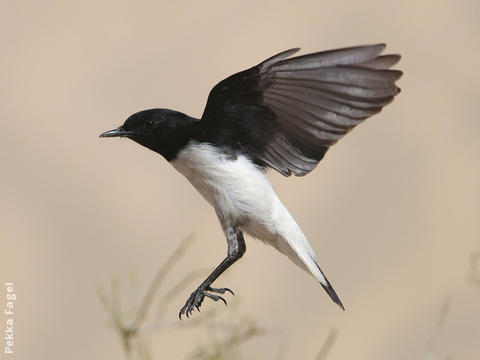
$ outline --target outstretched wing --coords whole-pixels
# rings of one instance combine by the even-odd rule
[[[203,140],[241,150],[262,166],[268,166],[287,176],[293,174],[299,176],[307,174],[314,169],[330,146],[368,117],[381,111],[401,90],[394,84],[402,75],[401,71],[388,69],[399,61],[400,55],[379,55],[385,48],[384,44],[353,47],[321,52],[288,58],[300,49],[291,49],[276,55],[249,69],[231,76],[217,84],[211,91],[201,121],[206,130],[203,134]]]

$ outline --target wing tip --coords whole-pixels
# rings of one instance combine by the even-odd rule
[[[388,69],[390,70],[384,70],[390,72],[393,76],[394,74],[394,80],[396,81],[400,79],[403,75],[403,71],[401,70],[393,69],[395,70]]]
[[[274,64],[293,55],[301,49],[300,47],[295,47],[297,48],[292,48],[281,52],[275,55],[274,55],[263,61],[257,66],[260,66],[262,70],[263,69],[267,69]]]
[[[386,43],[382,43],[384,42],[380,43],[379,43],[371,45],[373,47],[378,47],[382,49],[382,52],[386,47],[387,46]]]
[[[389,68],[396,65],[401,59],[402,57],[402,55],[396,53],[394,54],[382,55],[385,57],[389,57],[392,61],[390,65],[389,64]]]

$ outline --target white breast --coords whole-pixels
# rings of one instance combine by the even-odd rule
[[[270,183],[261,168],[256,166],[244,156],[238,156],[234,158],[221,152],[214,146],[207,144],[200,144],[196,142],[190,142],[177,156],[172,165],[189,180],[197,190],[215,209],[218,215],[235,221],[242,222],[253,219],[270,218],[272,209],[272,202],[276,196]]]

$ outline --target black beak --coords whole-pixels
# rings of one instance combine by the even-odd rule
[[[124,137],[133,134],[133,132],[129,131],[125,131],[121,125],[119,128],[113,130],[107,131],[101,134],[100,133],[100,137]]]

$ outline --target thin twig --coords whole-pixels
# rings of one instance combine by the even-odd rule
[[[326,359],[334,344],[338,336],[338,330],[334,328],[332,329],[331,329],[321,349],[316,358],[316,360],[324,360]]]
[[[277,348],[276,356],[275,356],[274,360],[281,360],[285,359],[285,355],[287,351],[288,345],[287,337],[285,333],[281,338],[280,336],[280,342]]]
[[[223,359],[223,356],[228,352],[256,336],[265,334],[266,333],[265,329],[258,328],[255,323],[251,321],[247,321],[247,326],[244,330],[237,328],[230,328],[223,331],[231,332],[227,338],[220,341],[214,341],[207,346],[211,349],[213,348],[213,352],[209,351],[207,347],[203,347],[197,350],[197,352],[191,357],[194,359]]]
[[[447,296],[445,299],[443,304],[438,314],[437,320],[430,337],[427,343],[425,355],[424,360],[430,360],[434,359],[434,351],[442,330],[446,321],[446,319],[451,307],[451,297]]]
[[[146,293],[141,304],[134,320],[130,326],[129,329],[130,332],[135,332],[141,324],[144,321],[152,302],[158,289],[168,272],[184,253],[188,245],[190,245],[192,240],[192,236],[188,236],[183,240],[171,256],[167,260],[159,270],[156,275]]]
[[[129,327],[125,325],[125,318],[130,318],[126,312],[122,311],[122,307],[120,301],[120,295],[118,279],[112,276],[110,287],[110,296],[107,296],[103,289],[97,287],[97,292],[101,303],[110,316],[111,325],[115,328],[120,338],[125,354],[127,360],[134,360],[134,353],[139,358],[147,360],[153,360],[153,356],[150,344],[146,342],[147,338],[138,335],[145,320],[154,298],[159,287],[167,274],[184,253],[193,238],[189,236],[182,241],[176,249],[159,270],[148,289],[138,309],[133,308],[127,312],[129,313],[133,312],[134,319]],[[131,286],[135,285],[135,281],[130,273]]]
[[[473,251],[471,254],[470,266],[468,280],[473,284],[480,287],[480,251]]]

